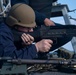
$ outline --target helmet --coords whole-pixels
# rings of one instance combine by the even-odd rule
[[[9,11],[11,7],[11,0],[0,0],[0,17],[6,17],[8,12],[9,12]]]
[[[29,6],[25,4],[21,3],[19,3],[15,4],[14,6],[12,6],[7,18],[6,19],[6,24],[10,25],[8,26],[13,26],[17,25],[25,27],[35,27],[36,26],[35,19],[35,14],[32,8]]]

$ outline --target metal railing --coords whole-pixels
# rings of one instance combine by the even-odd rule
[[[3,16],[4,18],[4,14],[7,12],[8,12],[11,7],[11,0],[0,0],[0,16]]]

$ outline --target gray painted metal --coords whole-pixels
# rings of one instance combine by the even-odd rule
[[[71,24],[70,19],[68,14],[69,10],[68,6],[66,5],[56,5],[58,6],[54,6],[52,9],[52,13],[57,12],[62,12],[62,15],[64,19],[66,25]],[[73,37],[73,39],[71,41],[75,54],[76,54],[76,37]],[[55,17],[55,16],[54,15],[54,17]]]

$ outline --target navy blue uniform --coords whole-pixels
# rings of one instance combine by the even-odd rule
[[[17,50],[16,46],[14,44],[14,38],[12,33],[9,27],[3,23],[1,24],[0,25],[0,57],[10,57],[15,58],[28,59],[32,59],[37,57],[37,51],[35,45],[33,44],[30,45],[21,49]]]

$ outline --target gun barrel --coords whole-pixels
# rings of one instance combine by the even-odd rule
[[[19,64],[51,64],[58,65],[56,64],[65,65],[76,65],[76,61],[63,60],[24,60],[22,59],[18,60],[15,59],[11,60],[7,60],[8,63]]]
[[[52,59],[46,60],[42,60],[32,59],[34,60],[30,59],[13,59],[9,57],[0,57],[0,61],[7,62],[7,63],[20,64],[53,64],[57,65],[55,64],[68,65],[76,65],[76,59],[72,60],[74,59],[70,60],[72,59],[69,60],[63,59],[62,58],[60,59]]]

